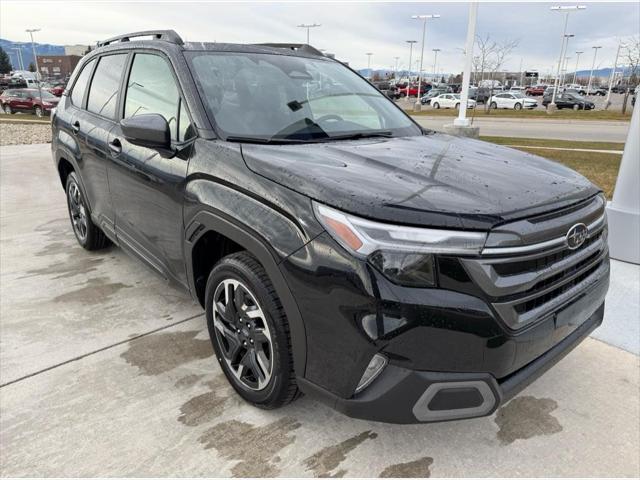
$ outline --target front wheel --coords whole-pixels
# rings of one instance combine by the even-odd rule
[[[439,103],[437,102],[436,102],[432,104],[433,108],[435,109],[439,109],[440,107]]]
[[[43,115],[43,111],[41,107],[40,106],[36,106],[34,109],[34,112],[37,117],[41,118]]]
[[[229,382],[242,398],[260,408],[271,409],[280,407],[295,399],[299,394],[295,381],[288,321],[278,296],[262,265],[249,252],[240,252],[229,255],[218,262],[209,275],[206,289],[205,304],[208,329],[212,344],[220,365]]]
[[[460,108],[460,104],[458,103],[455,104],[455,109],[459,110]]]
[[[6,104],[4,107],[4,112],[7,114],[13,114],[14,112],[12,108],[9,104]]]
[[[573,105],[573,110],[576,111],[578,111],[580,109],[580,105],[576,104]]]

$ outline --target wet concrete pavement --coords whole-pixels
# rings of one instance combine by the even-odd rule
[[[397,426],[351,419],[305,397],[278,411],[261,411],[242,402],[228,385],[214,359],[201,310],[184,293],[171,289],[157,276],[115,248],[91,255],[76,245],[67,220],[63,194],[50,160],[48,145],[0,148],[0,452],[1,476],[375,476],[639,476],[639,357],[591,338],[490,418],[428,425]]]

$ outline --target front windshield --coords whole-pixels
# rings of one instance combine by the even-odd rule
[[[398,136],[421,135],[420,129],[375,88],[341,64],[332,60],[312,59],[285,55],[194,52],[189,56],[195,80],[208,112],[218,128],[228,138],[295,141],[309,141],[372,135]]]

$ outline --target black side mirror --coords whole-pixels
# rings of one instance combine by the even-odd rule
[[[120,122],[123,135],[131,144],[149,148],[167,151],[171,149],[171,134],[169,125],[167,121],[162,115],[153,113],[151,114],[143,114],[124,119]]]

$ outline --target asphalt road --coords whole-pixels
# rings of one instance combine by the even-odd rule
[[[496,119],[474,118],[474,125],[480,127],[480,135],[528,138],[537,138],[584,141],[621,142],[625,142],[629,126],[629,122],[597,121],[587,121],[569,120],[559,121],[543,119],[529,119],[507,118]],[[454,117],[442,117],[414,116],[413,118],[422,126],[433,130],[442,131],[445,124],[449,124],[453,122]]]
[[[639,362],[636,355],[590,338],[512,401],[487,418],[429,425],[396,426],[350,419],[305,397],[278,411],[260,411],[242,402],[226,383],[214,359],[201,310],[185,293],[171,289],[158,277],[116,248],[91,254],[78,247],[70,229],[62,192],[46,145],[0,147],[0,415],[0,475],[5,476],[269,476],[640,476]]]

